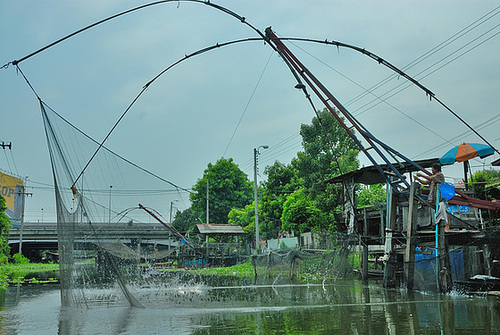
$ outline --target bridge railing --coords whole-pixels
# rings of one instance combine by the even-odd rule
[[[171,232],[159,224],[139,223],[115,223],[79,223],[74,225],[76,234],[90,239],[95,238],[123,238],[162,239],[171,237]],[[57,223],[23,223],[22,232],[23,236],[23,240],[36,239],[57,239]],[[21,233],[21,226],[11,228],[9,234],[9,240],[19,240]]]

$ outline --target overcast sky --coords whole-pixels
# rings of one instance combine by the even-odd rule
[[[310,123],[314,113],[302,93],[294,88],[295,81],[284,63],[268,45],[259,40],[221,48],[190,59],[173,68],[151,86],[122,121],[107,143],[108,147],[145,168],[183,187],[191,188],[210,162],[215,163],[220,157],[231,158],[253,180],[253,148],[266,144],[271,148],[261,151],[260,170],[278,160],[287,164],[301,147],[298,133],[301,123]],[[430,1],[330,1],[268,1],[222,1],[215,2],[236,12],[261,31],[270,25],[278,36],[335,40],[367,49],[407,72],[428,88],[496,147],[500,147],[500,68],[498,58],[500,51],[500,11],[498,1]],[[20,67],[44,101],[80,129],[97,140],[103,138],[146,82],[185,55],[208,46],[242,38],[258,37],[254,31],[234,18],[203,4],[175,2],[149,7],[95,27],[20,63]],[[369,58],[351,50],[302,42],[286,42],[292,51],[368,130],[385,143],[412,159],[438,158],[453,146],[465,142],[483,142],[435,101],[430,101],[422,91]],[[40,221],[43,207],[44,221],[56,221],[50,164],[38,102],[14,66],[0,70],[1,131],[0,141],[13,142],[13,148],[0,153],[1,172],[29,177],[27,184],[33,194],[26,202],[26,221]],[[141,1],[0,1],[0,65],[19,59],[66,35],[106,17],[145,3]],[[472,160],[473,171],[491,167],[491,161],[500,157],[496,154],[485,160]],[[459,178],[464,174],[460,165],[444,169],[446,176]],[[190,206],[185,197],[176,204],[181,210]],[[391,76],[387,84],[374,86]],[[360,156],[362,166],[369,162]]]

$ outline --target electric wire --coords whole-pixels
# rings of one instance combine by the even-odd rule
[[[268,66],[275,52],[271,52],[269,57],[256,83],[248,100],[233,132],[226,147],[222,156],[223,157],[225,156],[240,125],[242,120],[246,113],[254,96]]]
[[[4,154],[5,158],[8,168],[8,169],[12,171],[12,169],[10,165],[9,159],[6,152],[5,153],[5,148],[4,150]]]
[[[301,38],[279,38],[279,40],[286,40],[312,42],[340,47],[345,47],[359,52],[369,57],[403,77],[424,91],[428,95],[431,100],[432,98],[472,131],[487,144],[493,148],[496,152],[500,154],[500,151],[496,148],[487,140],[473,128],[461,117],[442,101],[430,90],[414,78],[395,66],[378,56],[365,49],[351,45],[336,41],[320,40]],[[484,43],[499,34],[499,32],[471,48],[459,56],[457,56],[454,60],[460,57]],[[353,118],[352,113],[349,117]],[[362,126],[358,121],[357,123]]]
[[[293,150],[294,148],[301,147],[301,140],[297,144],[296,140],[300,135],[299,131],[274,145],[270,146],[265,152],[263,160],[264,161],[276,160],[276,158]],[[243,171],[247,171],[252,169],[253,165],[253,158],[251,158],[246,161],[239,166]],[[296,142],[289,143],[294,140]],[[248,173],[249,175],[252,173]]]
[[[454,142],[459,140],[465,137],[466,135],[471,133],[471,131],[467,130],[463,132],[458,134],[445,143],[442,143],[430,148],[423,152],[417,155],[416,157],[422,157],[426,155],[437,151],[446,147],[449,142]],[[494,125],[494,123],[499,121],[500,119],[500,114],[497,114],[489,119],[478,124],[473,128],[480,130],[481,130],[490,126]]]
[[[152,172],[146,169],[141,167],[135,163],[118,154],[110,149],[104,146],[101,147],[108,152],[126,162],[131,165],[152,176],[172,186],[177,190],[182,190],[190,193],[190,190],[184,187],[179,186],[172,182],[163,178]],[[49,109],[53,113],[69,126],[85,137],[91,141],[96,144],[101,144],[95,140],[70,122],[44,102],[43,101],[43,105]]]
[[[424,79],[461,57],[475,49],[491,39],[497,36],[500,32],[498,32],[493,35],[489,37],[481,42],[471,47],[467,50],[445,63],[431,71],[432,68],[438,65],[444,61],[452,56],[459,51],[463,49],[479,38],[479,37],[474,40],[469,42],[441,59],[415,75],[420,80]],[[400,84],[387,91],[381,96],[385,99],[391,98],[412,86],[411,84],[407,83],[400,83]],[[356,115],[358,116],[366,112],[371,109],[380,104],[380,101],[377,101],[377,99],[374,99],[358,108],[362,111],[357,112]],[[481,37],[490,32],[494,29],[498,28],[500,24],[485,33],[480,36]],[[428,70],[429,72],[424,75]],[[398,90],[396,89],[401,88]]]
[[[428,58],[452,43],[491,19],[495,16],[500,13],[500,6],[498,6],[475,21],[471,23],[430,50],[418,57],[407,65],[402,67],[403,70],[406,71],[419,64]],[[379,88],[398,75],[395,74],[387,76],[387,77],[371,87],[368,90],[361,94],[346,102],[346,104],[349,105],[357,101],[367,95],[369,92]]]
[[[377,100],[384,103],[409,119],[435,135],[441,139],[446,140],[443,136],[436,132],[419,121],[395,106],[381,96],[375,94],[372,89],[368,89],[363,86],[357,82],[353,80],[339,71],[335,69],[330,65],[295,44],[294,45],[307,54],[339,75],[345,79],[349,81],[363,90],[366,94],[370,94],[374,96],[375,100]],[[352,115],[359,116],[370,109],[358,113],[354,111]],[[407,84],[409,88],[413,85]],[[345,106],[349,106],[348,102]]]
[[[425,54],[421,56],[404,68],[407,69],[419,63],[446,46],[487,21],[499,13],[498,11],[500,5],[493,10],[486,14],[482,17],[469,25],[442,43]],[[447,140],[439,134],[412,117],[388,103],[386,100],[376,96],[371,89],[365,89],[361,86],[348,78],[347,79],[354,83],[365,90],[365,94],[372,94],[380,100],[386,103],[402,114],[409,118],[429,131],[444,140]],[[443,67],[474,49],[497,35],[497,33],[474,46],[465,52],[430,73],[433,73]],[[498,27],[498,24],[467,44],[468,45],[489,33]],[[470,128],[472,128],[454,113],[451,112]],[[368,109],[355,114],[358,116],[368,110]],[[330,67],[333,70],[345,78],[343,74]],[[429,67],[428,69],[440,63],[438,62]],[[456,53],[463,48],[463,47],[450,54]],[[478,135],[489,144],[483,137],[476,133]],[[336,41],[332,43],[339,46]],[[411,84],[407,84],[406,87],[412,86]],[[441,62],[451,55],[446,56],[448,57],[442,59]],[[387,77],[388,78],[395,77],[395,75]],[[380,82],[384,84],[384,81]],[[452,143],[449,140],[448,143]],[[369,108],[375,107],[373,106]]]

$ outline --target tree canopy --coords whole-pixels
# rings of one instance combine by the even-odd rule
[[[221,157],[215,164],[209,163],[204,172],[203,177],[199,179],[193,187],[194,192],[190,196],[192,206],[192,210],[196,213],[206,213],[207,188],[208,183],[209,209],[209,215],[210,223],[228,224],[228,214],[232,208],[243,208],[253,200],[253,189],[252,184],[231,158],[227,159]]]
[[[176,229],[181,232],[191,232],[193,229],[196,223],[201,223],[203,222],[201,218],[203,214],[197,213],[191,207],[181,212],[177,212],[171,225]]]
[[[301,183],[298,178],[297,171],[291,164],[287,165],[276,161],[274,164],[265,168],[264,174],[268,176],[267,180],[263,183],[259,193],[260,197],[259,208],[260,212],[259,221],[259,227],[261,231],[261,236],[267,238],[272,238],[277,236],[282,229],[282,218],[283,206],[288,196],[301,187]]]
[[[265,169],[267,180],[258,186],[259,204],[259,222],[260,236],[267,238],[275,238],[281,230],[292,230],[298,233],[319,230],[339,230],[336,219],[342,208],[342,186],[325,182],[332,178],[359,168],[357,146],[331,113],[326,109],[318,112],[309,124],[302,124],[300,128],[303,150],[288,164],[277,162]],[[232,160],[221,158],[214,164],[209,163],[203,175],[193,187],[194,192],[190,197],[192,205],[190,209],[183,212],[175,217],[174,224],[178,228],[182,227],[186,230],[187,221],[192,221],[190,225],[205,219],[206,215],[207,185],[208,181],[210,223],[228,223],[241,225],[250,237],[254,234],[254,209],[252,184]],[[374,192],[378,194],[382,191],[375,188]]]
[[[280,229],[293,230],[298,233],[307,231],[324,229],[335,230],[335,214],[342,205],[342,186],[324,183],[329,179],[358,168],[359,164],[357,157],[358,153],[357,146],[330,112],[325,109],[318,112],[316,117],[312,119],[311,124],[302,124],[300,130],[302,141],[303,151],[298,152],[296,156],[288,166],[277,162],[265,170],[269,180],[263,184],[261,207],[264,225],[260,225],[263,236],[275,237]]]
[[[471,177],[472,189],[476,198],[490,201],[496,199],[500,199],[500,171],[498,170],[489,169],[489,170],[478,171]]]
[[[10,254],[10,249],[8,245],[9,228],[11,227],[11,223],[9,217],[5,213],[6,208],[7,210],[5,199],[1,194],[0,197],[0,263],[6,263]]]

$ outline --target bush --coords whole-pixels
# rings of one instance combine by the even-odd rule
[[[17,253],[15,254],[14,254],[12,258],[13,258],[13,262],[16,264],[26,264],[30,263],[29,259],[22,255],[23,254]]]

